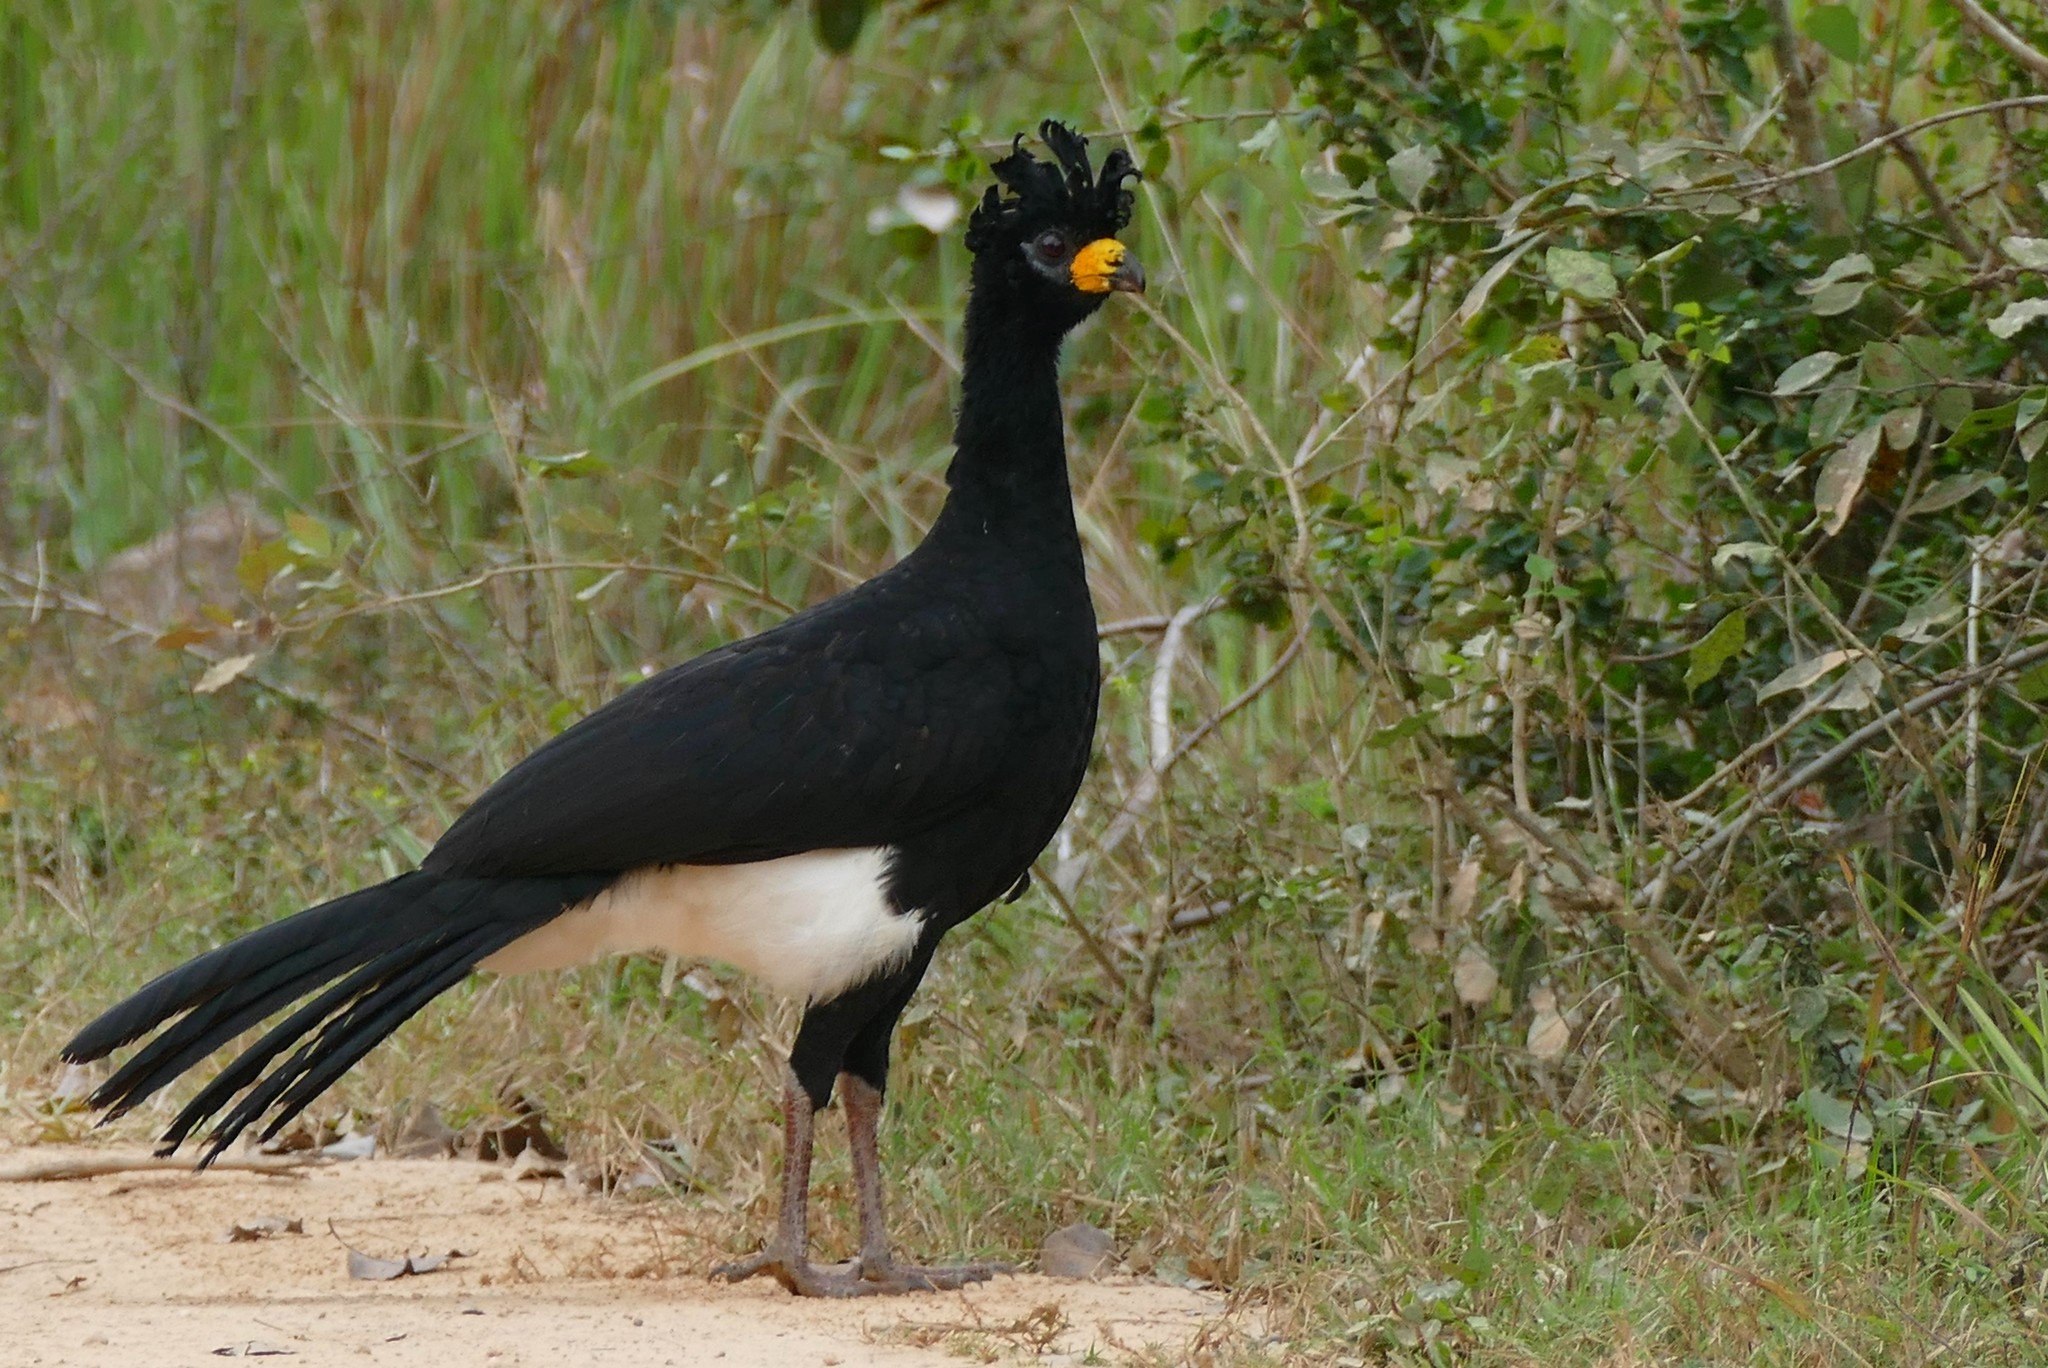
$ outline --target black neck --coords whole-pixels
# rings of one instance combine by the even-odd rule
[[[993,291],[978,288],[970,299],[966,317],[962,397],[955,433],[956,455],[946,475],[951,492],[940,522],[966,521],[986,527],[996,523],[1062,527],[1072,536],[1073,520],[1057,380],[1060,333],[1021,325],[990,297]]]

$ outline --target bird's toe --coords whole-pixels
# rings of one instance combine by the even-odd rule
[[[860,1281],[875,1293],[896,1294],[920,1291],[949,1291],[991,1279],[997,1275],[1015,1273],[1014,1266],[998,1263],[977,1263],[954,1265],[918,1265],[889,1261],[863,1263],[860,1270]]]
[[[889,1289],[868,1286],[854,1266],[822,1267],[806,1259],[791,1258],[771,1246],[747,1258],[719,1265],[708,1274],[712,1280],[736,1283],[758,1276],[771,1277],[792,1294],[806,1297],[843,1298],[873,1295]]]

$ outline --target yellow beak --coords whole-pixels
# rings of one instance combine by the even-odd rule
[[[1141,266],[1122,243],[1113,238],[1102,238],[1087,244],[1077,252],[1071,266],[1071,277],[1075,286],[1086,293],[1099,294],[1115,291],[1142,293],[1145,288],[1145,277]]]

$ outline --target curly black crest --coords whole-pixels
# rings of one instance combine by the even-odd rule
[[[1099,177],[1092,171],[1086,152],[1087,140],[1060,122],[1045,120],[1038,132],[1056,162],[1041,161],[1023,147],[1024,135],[1017,135],[1011,154],[993,163],[991,168],[1001,185],[989,187],[968,221],[967,246],[975,254],[992,245],[1020,241],[1042,227],[1055,224],[1072,227],[1089,236],[1112,236],[1127,224],[1133,211],[1133,194],[1123,183],[1140,176],[1128,153],[1119,147],[1105,156]]]

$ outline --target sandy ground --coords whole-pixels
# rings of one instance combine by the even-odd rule
[[[1083,1283],[1017,1275],[964,1291],[833,1303],[799,1301],[762,1280],[730,1288],[704,1279],[717,1253],[691,1231],[688,1201],[575,1196],[559,1181],[507,1181],[500,1169],[463,1160],[372,1160],[275,1173],[144,1171],[57,1182],[0,1182],[0,1368],[58,1365],[176,1368],[247,1355],[279,1363],[399,1366],[538,1365],[879,1365],[902,1368],[969,1362],[1114,1363],[1146,1349],[1175,1362],[1224,1328],[1221,1298],[1134,1280]],[[346,1243],[378,1257],[468,1251],[439,1271],[379,1283],[350,1279]],[[228,1228],[274,1216],[301,1220],[305,1232],[227,1243]],[[107,1151],[0,1147],[0,1167]]]

